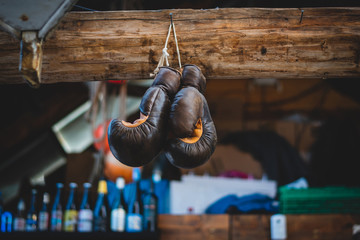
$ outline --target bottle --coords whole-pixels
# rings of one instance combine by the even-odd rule
[[[83,196],[79,211],[78,218],[78,231],[81,232],[90,232],[92,231],[93,213],[90,207],[89,198],[89,189],[91,188],[91,184],[87,182],[83,184],[84,190]]]
[[[133,185],[135,191],[133,192],[132,199],[129,204],[128,215],[127,213],[126,224],[126,231],[129,232],[141,232],[142,230],[143,220],[141,213],[141,200],[140,179],[140,169],[138,168],[133,168],[133,181],[135,182],[134,187]]]
[[[1,217],[1,228],[0,226],[1,232],[11,232],[12,230],[12,215],[11,213],[7,211],[3,211]]]
[[[32,189],[32,193],[31,202],[29,210],[27,214],[26,223],[26,231],[29,232],[33,232],[37,230],[37,217],[36,208],[35,203],[36,205],[36,199],[37,191],[36,189]]]
[[[286,220],[286,216],[282,214],[275,214],[270,217],[270,226],[271,240],[283,240],[287,239],[287,233]]]
[[[110,227],[109,226],[110,221],[109,220],[109,210],[107,196],[107,184],[105,180],[100,180],[98,184],[98,194],[96,203],[94,209],[93,231],[100,232],[104,232],[108,231]]]
[[[25,203],[23,199],[21,198],[18,203],[17,208],[17,213],[15,216],[13,224],[13,230],[16,231],[25,231]]]
[[[3,208],[3,204],[2,193],[0,190],[0,227],[1,225],[1,216],[4,210]]]
[[[125,182],[124,178],[120,177],[116,179],[116,187],[118,190],[118,196],[114,202],[111,213],[111,230],[115,232],[123,232],[125,231],[126,213],[126,206],[124,197],[123,190],[125,186]]]
[[[350,239],[355,240],[360,240],[360,225],[358,224],[354,224],[352,228],[353,232],[352,230],[352,238]]]
[[[49,194],[45,192],[43,195],[43,202],[41,210],[39,211],[38,224],[38,230],[41,231],[48,231],[49,225],[49,220],[48,205],[50,201],[50,199]]]
[[[155,232],[157,229],[158,208],[158,199],[154,192],[154,183],[156,179],[156,175],[153,175],[153,179],[151,180],[150,181],[150,191],[146,193],[145,194],[143,198],[143,231]]]
[[[54,202],[51,211],[50,231],[62,231],[62,222],[63,214],[61,202],[61,191],[63,187],[63,185],[62,183],[58,183],[56,184],[57,190]]]
[[[73,182],[72,181],[69,185],[70,187],[70,191],[67,204],[65,209],[64,216],[64,231],[68,232],[72,232],[76,231],[77,227],[77,218],[78,214],[76,206],[75,192],[77,187],[77,184]]]

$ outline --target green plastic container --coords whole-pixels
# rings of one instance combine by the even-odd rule
[[[279,190],[280,212],[284,214],[298,214],[302,213],[306,214],[311,213],[356,213],[354,214],[360,213],[360,188],[336,187],[313,188],[301,189],[289,189],[285,187],[281,187]]]

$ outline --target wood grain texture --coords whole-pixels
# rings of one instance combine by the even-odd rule
[[[342,214],[310,214],[306,215],[304,214],[298,215],[296,214],[292,215],[286,215],[287,225],[287,240],[309,240],[313,239],[330,240],[336,240],[351,239],[352,235],[352,228],[354,224],[360,224],[360,215]],[[252,239],[263,240],[270,239],[270,215],[237,215],[231,217],[232,226],[231,229],[231,239],[254,240]]]
[[[230,231],[231,239],[252,240],[265,240],[270,239],[270,215],[232,215],[231,218],[231,227]]]
[[[234,240],[238,239],[245,240],[266,240],[270,239],[270,219],[271,215],[261,214],[245,214],[243,215],[160,215],[159,218],[160,239],[166,240],[201,239],[225,239]],[[360,224],[360,215],[346,214],[291,214],[286,215],[287,223],[287,240],[309,240],[313,239],[330,240],[338,240],[351,239],[352,233],[352,228],[354,224]]]
[[[316,239],[329,240],[337,240],[352,239],[352,228],[354,224],[360,224],[360,215],[351,215],[347,214],[341,215],[331,215],[324,214],[322,215],[287,215],[287,222],[288,240]]]
[[[226,9],[194,10],[188,9],[148,11],[86,12],[69,12],[46,41],[44,47],[43,71],[42,76],[43,83],[87,81],[114,79],[140,79],[149,78],[149,73],[153,71],[160,57],[169,25],[169,12],[173,13],[183,63],[192,63],[201,67],[208,79],[287,78],[319,78],[360,77],[359,63],[360,55],[360,8],[312,8],[304,9],[303,21],[299,22],[301,11],[297,9],[230,8]],[[18,83],[23,81],[18,72],[19,54],[19,42],[4,32],[0,32],[0,83]],[[174,41],[171,36],[169,43],[170,63],[173,67],[177,67]]]
[[[159,239],[166,240],[184,240],[182,239],[193,240],[203,239],[212,240],[224,240],[229,239],[229,215],[159,215],[159,226],[161,235]]]

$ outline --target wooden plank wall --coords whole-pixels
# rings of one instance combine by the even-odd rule
[[[252,214],[248,215],[159,215],[159,225],[161,233],[160,240],[181,240],[185,239],[190,240],[194,239],[238,240],[266,240],[270,239],[270,219],[271,215],[255,215]],[[352,238],[352,228],[354,224],[360,224],[360,215],[344,214],[310,214],[308,215],[302,214],[300,215],[286,215],[287,221],[287,240],[344,240]]]
[[[254,85],[254,80],[241,80],[229,79],[220,81],[211,79],[207,83],[207,87],[205,95],[218,133],[219,139],[223,136],[230,132],[245,130],[257,130],[248,125],[255,122],[264,123],[268,125],[275,122],[295,114],[301,114],[311,119],[326,119],[330,116],[351,116],[351,118],[359,118],[360,108],[360,104],[349,97],[338,92],[329,85],[326,80],[320,79],[291,79],[278,81],[280,87],[274,86],[262,86]],[[346,84],[346,79],[342,82]]]

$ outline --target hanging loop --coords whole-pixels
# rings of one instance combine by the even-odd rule
[[[158,72],[160,67],[164,66],[164,61],[167,67],[168,65],[169,67],[169,59],[168,61],[169,54],[167,51],[167,47],[171,31],[172,28],[173,32],[173,33],[175,41],[177,54],[178,58],[179,68],[183,67],[181,65],[180,53],[176,34],[175,27],[172,16],[172,13],[170,13],[170,23],[166,39],[164,48],[163,48],[161,57],[160,58],[158,64],[153,73],[150,74],[151,77],[154,77]]]

